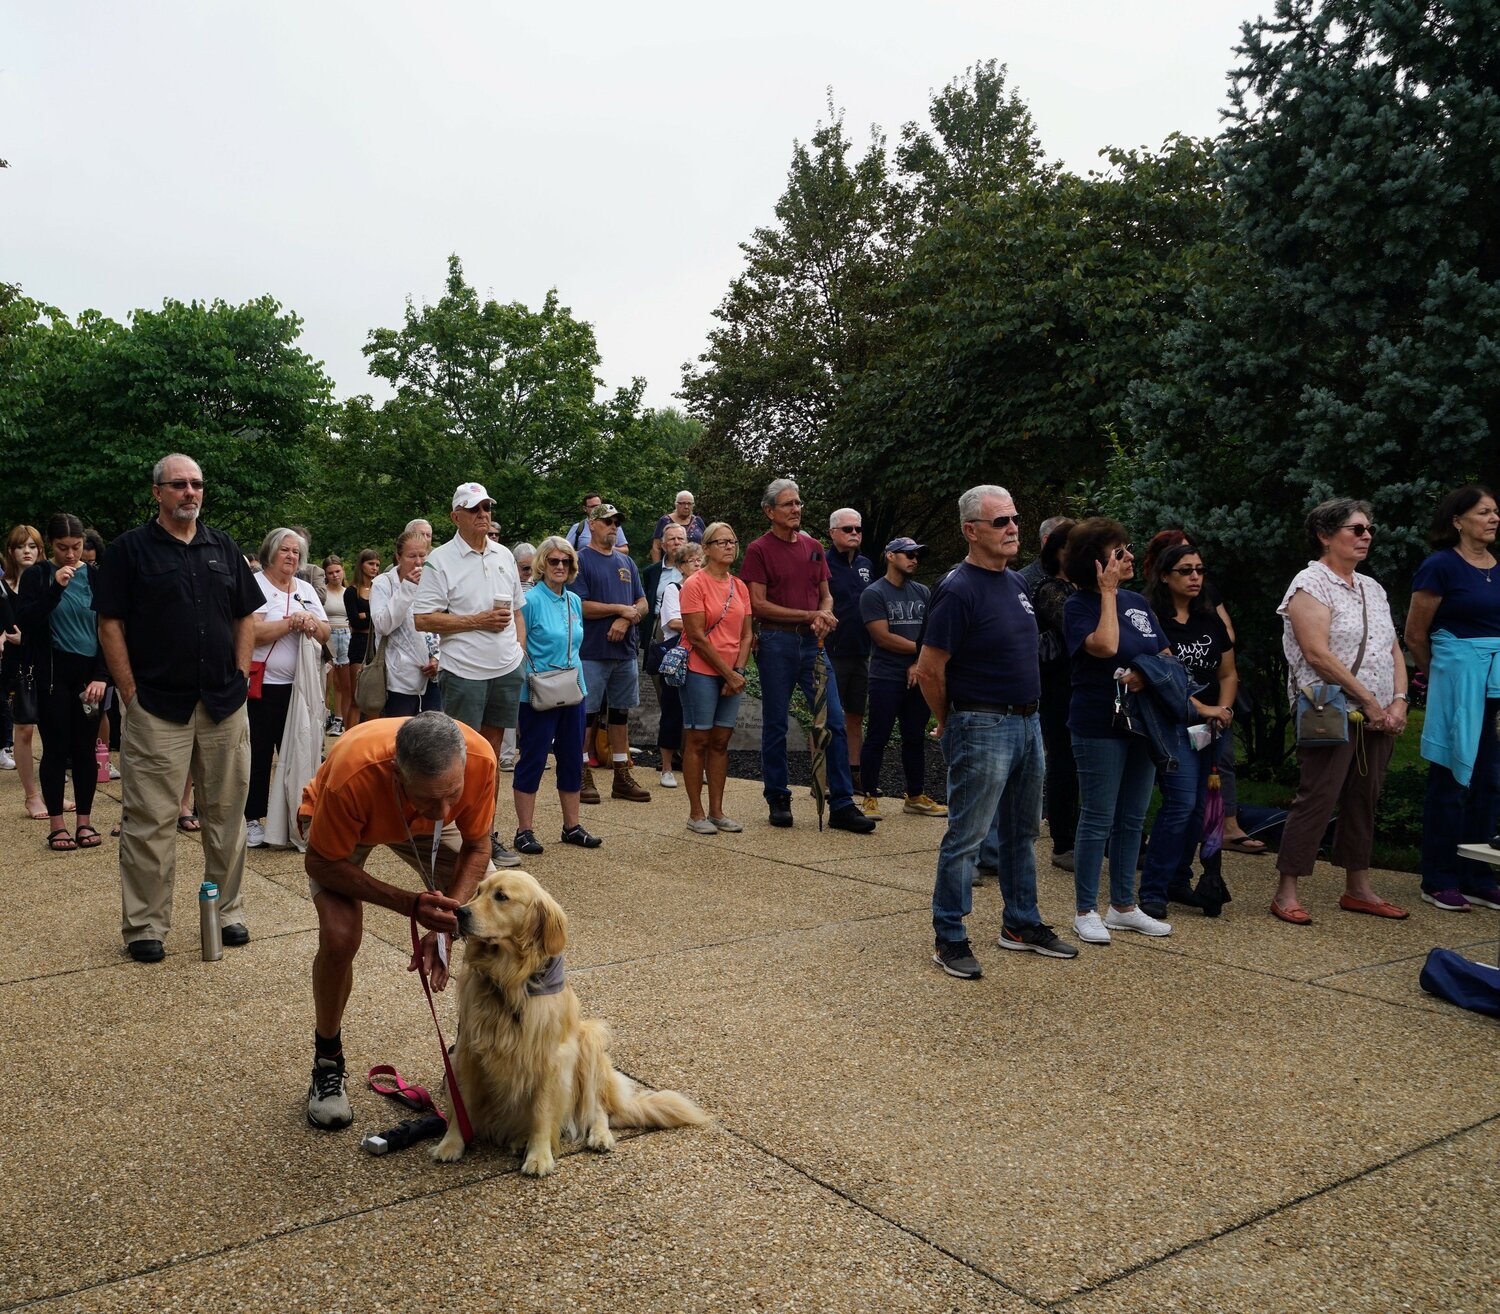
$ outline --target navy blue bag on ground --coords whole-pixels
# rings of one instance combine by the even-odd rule
[[[1493,1017],[1500,1017],[1500,968],[1477,963],[1449,949],[1434,948],[1429,954],[1419,977],[1423,990],[1460,1007]]]

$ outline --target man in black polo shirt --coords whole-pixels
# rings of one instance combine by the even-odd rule
[[[1004,910],[1000,947],[1062,958],[1076,957],[1078,951],[1041,922],[1036,902],[1035,842],[1039,834],[1044,771],[1043,750],[1037,707],[1040,690],[1038,633],[1030,598],[1018,574],[1008,568],[1019,547],[1019,516],[1007,490],[980,484],[959,497],[961,529],[970,549],[967,557],[938,585],[930,600],[916,675],[938,724],[948,768],[948,825],[940,848],[933,896],[934,962],[952,977],[977,980],[983,971],[971,952],[963,921],[969,913],[976,859],[991,824],[997,822],[1000,844],[999,874]]]
[[[176,453],[157,462],[152,474],[152,494],[160,509],[157,518],[116,538],[106,549],[95,598],[101,644],[124,711],[121,754],[124,821],[120,844],[123,937],[131,957],[140,962],[160,961],[171,918],[178,808],[189,769],[194,782],[205,857],[205,879],[218,884],[223,943],[247,944],[241,892],[246,850],[243,811],[249,781],[250,751],[246,696],[253,641],[253,615],[265,599],[233,538],[199,523],[205,483],[196,461]]]

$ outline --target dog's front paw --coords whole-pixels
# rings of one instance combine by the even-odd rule
[[[450,1124],[449,1129],[438,1143],[430,1149],[429,1154],[434,1161],[447,1163],[456,1162],[461,1159],[465,1149],[462,1133]]]
[[[586,1137],[586,1146],[591,1150],[601,1153],[611,1151],[616,1143],[616,1138],[605,1121],[601,1121],[590,1128]]]
[[[549,1175],[556,1170],[556,1163],[550,1146],[532,1147],[528,1152],[521,1166],[522,1175],[537,1177]]]

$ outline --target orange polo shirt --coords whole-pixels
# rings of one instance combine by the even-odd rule
[[[405,845],[408,825],[413,837],[433,835],[434,822],[418,815],[396,789],[395,736],[407,718],[382,718],[361,723],[337,739],[314,778],[305,787],[297,816],[312,819],[307,839],[311,850],[330,860],[349,859],[357,846]],[[493,749],[479,733],[460,723],[467,749],[464,789],[456,810],[444,821],[444,830],[455,829],[467,841],[487,839],[492,828],[498,767]]]

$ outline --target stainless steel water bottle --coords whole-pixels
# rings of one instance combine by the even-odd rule
[[[217,884],[205,880],[200,887],[199,895],[200,909],[200,934],[203,961],[219,961],[222,957],[222,940],[219,919],[219,896]]]

